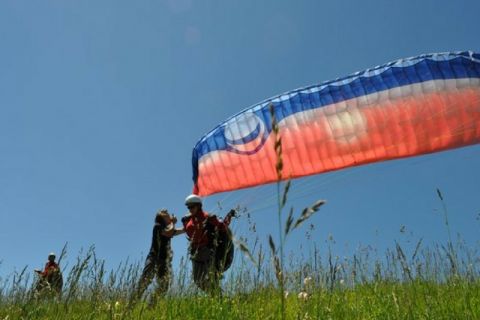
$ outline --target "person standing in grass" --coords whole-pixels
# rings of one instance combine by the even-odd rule
[[[63,283],[63,278],[60,269],[59,265],[55,262],[56,256],[53,252],[48,255],[48,260],[46,263],[43,271],[38,269],[33,270],[39,275],[39,277],[36,288],[36,292],[39,293],[48,290],[56,294],[60,294],[62,289]]]
[[[202,209],[202,199],[196,195],[191,195],[186,198],[185,204],[190,212],[182,220],[185,231],[190,242],[190,252],[192,263],[193,280],[198,287],[204,291],[214,293],[220,291],[220,282],[221,274],[229,267],[232,262],[233,256],[233,246],[231,240],[231,235],[228,228],[231,218],[235,216],[235,211],[231,210],[227,215],[223,221],[219,219],[214,215],[210,215]]]
[[[170,243],[173,236],[184,233],[183,229],[176,229],[175,224],[177,220],[174,215],[170,215],[166,209],[162,209],[156,214],[153,231],[151,247],[146,259],[145,265],[137,288],[135,298],[139,300],[156,275],[157,287],[154,293],[155,297],[164,293],[168,290],[171,280],[171,266],[172,256],[171,245]]]

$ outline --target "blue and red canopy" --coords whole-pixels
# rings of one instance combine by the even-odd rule
[[[276,160],[270,110],[272,104],[282,139],[283,176],[294,178],[374,162],[424,154],[480,143],[480,54],[471,52],[429,54],[400,60],[317,85],[299,89],[268,99],[237,114],[220,124],[198,141],[194,148],[192,157],[194,192],[200,195],[205,195],[268,183],[278,180],[275,168]]]

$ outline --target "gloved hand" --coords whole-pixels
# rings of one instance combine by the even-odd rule
[[[231,209],[228,213],[227,216],[236,217],[237,215],[237,213],[235,209]]]

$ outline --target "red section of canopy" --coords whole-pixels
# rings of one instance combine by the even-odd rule
[[[404,97],[380,100],[375,103],[361,104],[360,98],[302,113],[297,113],[279,123],[282,140],[284,169],[282,177],[299,177],[375,162],[419,155],[480,143],[480,91],[477,85],[460,89],[427,93],[420,92]],[[262,149],[253,155],[245,155],[224,151],[216,151],[201,158],[199,162],[198,194],[203,196],[219,192],[238,189],[276,181],[277,177],[275,169],[276,159],[273,146],[274,138],[272,133]]]

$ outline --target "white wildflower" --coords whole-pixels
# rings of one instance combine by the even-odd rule
[[[300,292],[298,295],[298,299],[304,300],[304,301],[308,299],[308,293],[306,292]]]
[[[303,281],[303,283],[305,287],[309,286],[312,281],[312,278],[310,277],[306,277]]]

